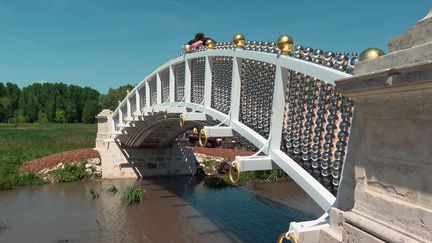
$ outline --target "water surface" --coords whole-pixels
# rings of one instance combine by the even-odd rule
[[[316,204],[292,181],[285,181],[277,183],[254,183],[241,187],[230,187],[223,189],[212,189],[204,186],[194,177],[177,177],[140,180],[131,180],[127,179],[95,181],[24,187],[14,190],[0,193],[0,242],[274,242],[280,233],[287,230],[290,222],[315,219],[322,213]],[[139,186],[145,189],[149,198],[139,205],[127,206],[122,197],[122,193],[130,186]],[[117,194],[108,193],[102,189],[112,184],[120,190]],[[98,191],[99,199],[91,199],[89,191],[92,189]]]

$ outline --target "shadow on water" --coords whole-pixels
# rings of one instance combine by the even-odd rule
[[[220,189],[207,188],[200,182],[199,178],[191,177],[175,177],[173,178],[151,178],[145,180],[152,182],[149,184],[158,185],[171,192],[176,195],[161,196],[162,198],[173,197],[177,197],[181,198],[186,202],[180,205],[180,206],[189,213],[185,220],[191,221],[191,225],[205,225],[205,221],[210,221],[215,225],[217,229],[213,229],[198,231],[201,236],[221,233],[229,237],[233,242],[271,242],[282,232],[286,231],[291,221],[302,221],[314,219],[321,215],[321,209],[292,181],[287,181],[279,183],[252,183],[245,187],[228,187]],[[279,196],[276,201],[272,200],[273,194],[265,193],[266,189],[275,185],[278,187],[274,193]],[[291,200],[296,200],[301,206],[297,209],[289,206]],[[296,196],[290,198],[289,194],[283,192],[284,189],[291,190],[292,195],[297,194]],[[180,207],[179,204],[173,204],[172,207]]]

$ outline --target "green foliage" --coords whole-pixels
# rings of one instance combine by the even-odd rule
[[[7,123],[14,122],[16,125],[21,119],[12,121],[12,118],[22,114],[25,122],[31,123],[36,122],[43,124],[48,122],[67,123],[93,123],[96,121],[95,116],[100,112],[101,108],[115,110],[118,104],[118,100],[123,100],[126,94],[126,90],[134,89],[132,85],[125,85],[115,89],[110,88],[106,95],[101,94],[97,91],[89,87],[81,87],[74,85],[69,85],[62,83],[35,83],[26,87],[21,90],[16,84],[8,83],[4,84],[0,82],[0,123]]]
[[[44,184],[47,182],[38,176],[33,173],[20,173],[17,177],[16,185],[18,186],[27,185],[37,185]]]
[[[255,175],[257,179],[273,182],[277,181],[281,178],[286,177],[287,175],[283,170],[279,169],[275,169],[273,170],[267,170],[259,171],[255,171]]]
[[[97,100],[90,100],[84,104],[82,119],[82,122],[85,123],[94,123],[96,120],[95,116],[97,115],[100,110],[100,108]]]
[[[45,181],[41,178],[32,173],[23,173],[19,172],[18,166],[14,164],[5,162],[0,164],[0,191],[5,190],[13,189],[17,186],[28,185],[37,185],[45,183]]]
[[[203,162],[203,163],[206,168],[213,167],[213,166],[215,162],[215,160],[209,157],[208,157],[204,159]]]
[[[118,191],[117,187],[114,185],[110,185],[107,189],[106,187],[106,191],[112,193],[117,193]]]
[[[42,124],[47,124],[48,122],[48,117],[46,113],[42,112],[38,114],[38,116],[37,123]]]
[[[66,114],[64,110],[57,110],[55,114],[55,122],[60,123],[66,123]]]
[[[11,118],[10,122],[16,127],[21,126],[23,125],[25,121],[25,117],[23,115],[19,114],[15,115],[15,116]]]
[[[34,122],[38,120],[38,114],[43,113],[47,115],[48,122],[55,122],[62,123],[69,122],[73,123],[82,122],[84,115],[88,118],[86,122],[94,122],[94,120],[89,118],[97,115],[99,109],[98,104],[98,100],[100,95],[98,91],[88,87],[81,87],[74,85],[68,85],[61,83],[36,83],[26,87],[17,96],[16,104],[14,111],[18,111],[23,114],[26,122]],[[84,112],[86,104],[91,104],[91,106],[87,108],[86,115]]]
[[[209,187],[216,188],[222,188],[228,186],[228,184],[224,179],[217,176],[206,176],[203,181],[204,185]]]
[[[63,167],[58,169],[51,172],[50,172],[56,182],[69,182],[82,180],[90,178],[86,171],[85,164],[86,163],[81,163],[77,165],[77,164],[68,163],[63,165]]]
[[[125,201],[126,199],[127,204],[131,205],[132,204],[136,204],[141,202],[144,200],[145,192],[143,189],[139,188],[129,188],[125,191],[124,195]]]
[[[88,148],[94,146],[94,137],[97,129],[95,124],[50,124],[46,126],[33,126],[28,124],[24,124],[19,127],[9,124],[0,124],[0,190],[4,190],[11,189],[20,185],[30,185],[43,183],[41,179],[32,174],[21,174],[18,169],[23,162],[60,152],[83,148]]]
[[[111,87],[106,95],[101,95],[99,99],[100,106],[104,109],[109,109],[113,111],[117,108],[119,100],[123,100],[126,95],[126,91],[128,90],[132,90],[134,86],[130,85],[123,85],[125,86],[121,86],[116,89],[112,89]]]
[[[240,179],[239,183],[243,183],[252,181],[259,180],[270,182],[275,182],[282,178],[287,177],[287,175],[283,170],[277,169],[273,169],[275,170],[252,171],[242,172],[240,175]]]
[[[16,84],[8,83],[7,82],[5,86],[3,83],[0,83],[0,122],[10,122],[10,120],[17,112],[19,103],[19,99],[21,91],[17,85]]]

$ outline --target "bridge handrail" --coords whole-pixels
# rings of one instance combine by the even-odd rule
[[[332,68],[313,63],[307,61],[284,55],[238,49],[220,49],[216,50],[212,49],[207,49],[206,51],[196,52],[180,56],[165,63],[154,70],[135,86],[133,90],[123,99],[113,114],[114,115],[118,114],[118,109],[125,104],[126,101],[130,94],[135,91],[147,82],[148,79],[165,69],[173,65],[189,60],[202,57],[228,56],[229,57],[247,59],[253,59],[257,61],[265,62],[303,73],[310,76],[314,77],[334,85],[334,80],[350,77],[353,75],[336,70]]]
[[[220,121],[247,139],[258,148],[268,144],[268,149],[264,152],[286,172],[325,210],[329,209],[336,198],[312,176],[312,172],[304,169],[285,152],[281,151],[284,115],[287,111],[287,84],[294,81],[302,83],[312,79],[312,83],[320,81],[333,86],[335,80],[351,77],[352,75],[332,68],[288,56],[273,53],[261,52],[239,49],[209,49],[179,56],[158,67],[137,84],[126,96],[111,116],[122,125],[126,117],[133,121],[130,96],[135,95],[134,107],[136,112],[155,105],[160,105],[165,101],[166,97],[162,101],[162,93],[164,89],[160,75],[162,71],[168,70],[169,102],[164,104],[170,107],[176,107],[180,106],[204,113]],[[232,68],[229,99],[229,104],[230,114],[212,107],[212,73],[211,60],[222,58],[229,58]],[[252,77],[248,77],[253,81],[265,83],[265,92],[261,93],[264,105],[258,105],[261,110],[251,112],[267,123],[268,129],[263,132],[255,126],[250,126],[250,119],[243,118],[244,125],[240,119],[240,109],[242,96],[251,98],[251,91],[247,94],[242,93],[243,81],[241,77],[251,71]],[[184,63],[184,77],[176,81],[174,66]],[[176,94],[175,85],[177,81],[182,82],[183,92],[183,98],[176,101]],[[193,87],[192,82],[193,74],[199,81],[199,88],[195,87],[200,94],[192,94]],[[140,107],[140,99],[138,90],[145,87],[145,98],[144,107]],[[287,74],[298,73],[304,76],[295,77],[288,80]],[[297,111],[297,116],[303,116],[306,111]],[[113,121],[113,130],[118,125]],[[242,72],[244,67],[239,65],[246,65],[246,71]],[[293,98],[296,99],[303,99],[303,103],[307,98]],[[335,179],[340,180],[339,173]],[[264,75],[264,79],[256,79]],[[125,126],[119,126],[120,130]],[[305,130],[297,129],[297,132]],[[346,144],[346,138],[342,139]]]

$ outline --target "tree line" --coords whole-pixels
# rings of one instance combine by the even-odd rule
[[[15,84],[11,83],[5,83],[0,82],[0,123],[31,123],[35,122],[42,123],[54,122],[59,123],[93,123],[96,121],[95,116],[103,109],[109,109],[114,110],[118,104],[118,100],[122,100],[126,94],[126,90],[130,90],[134,87],[130,85],[121,86],[115,89],[110,88],[107,94],[101,94],[96,90],[89,87],[82,87],[75,85],[69,85],[62,83],[35,83],[21,89]]]

